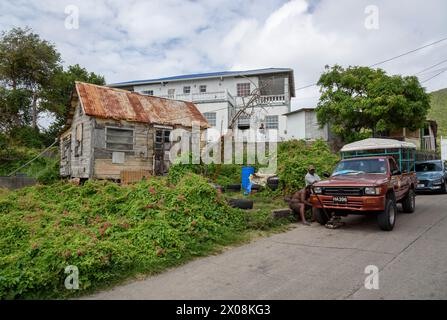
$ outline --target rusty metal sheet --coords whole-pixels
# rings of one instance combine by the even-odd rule
[[[76,90],[85,112],[87,115],[106,119],[123,120],[155,124],[170,125],[179,125],[189,127],[195,122],[199,123],[201,127],[209,127],[208,122],[193,103],[189,102],[162,98],[143,95],[138,93],[112,88],[79,82],[76,82]]]

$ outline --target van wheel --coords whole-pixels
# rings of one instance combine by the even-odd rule
[[[387,199],[384,211],[378,214],[378,224],[380,228],[381,229],[385,231],[389,231],[393,230],[395,223],[397,211],[397,208],[395,202],[391,199]]]
[[[324,225],[329,221],[329,217],[326,215],[325,211],[321,208],[312,208],[313,214],[315,218],[315,219],[319,224]]]
[[[405,197],[402,202],[402,208],[404,213],[413,213],[415,210],[415,193],[413,189],[410,189],[406,196]]]

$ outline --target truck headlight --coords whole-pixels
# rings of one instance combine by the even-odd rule
[[[368,195],[379,195],[381,192],[381,188],[379,187],[365,187],[365,194]]]
[[[442,180],[440,177],[439,179],[433,180],[432,183],[434,185],[438,185],[442,184]]]
[[[313,190],[315,194],[322,194],[322,188],[320,187],[314,187]]]

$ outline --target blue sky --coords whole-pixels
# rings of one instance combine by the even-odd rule
[[[316,81],[326,64],[368,65],[437,40],[447,36],[447,2],[443,0],[410,1],[398,0],[379,1],[347,0],[244,1],[222,0],[200,1],[172,0],[129,1],[107,0],[1,0],[0,5],[0,30],[6,30],[14,26],[29,26],[44,38],[55,43],[61,53],[66,65],[78,63],[90,70],[104,75],[108,83],[151,78],[188,73],[273,67],[289,67],[295,69],[295,84],[299,87]],[[447,41],[380,66],[390,73],[414,74],[447,58]],[[298,91],[293,103],[294,108],[315,106],[319,91],[314,87]],[[65,8],[69,5],[75,5],[79,10],[79,28],[68,30],[64,24],[66,17]],[[364,26],[369,15],[364,12],[368,5],[375,5],[378,10],[378,29],[369,29]],[[425,84],[429,91],[447,87],[447,71]],[[447,65],[446,63],[420,75],[421,80],[427,79]]]

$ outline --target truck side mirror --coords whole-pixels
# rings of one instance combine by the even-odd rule
[[[393,176],[397,175],[401,175],[402,174],[400,170],[394,170],[392,173]]]
[[[327,172],[323,172],[323,177],[328,178],[330,177],[330,174]]]

